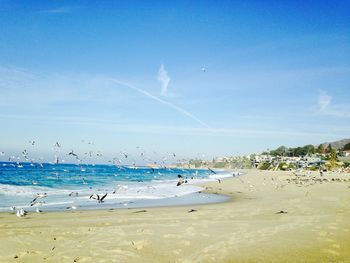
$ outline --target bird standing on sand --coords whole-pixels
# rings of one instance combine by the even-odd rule
[[[16,215],[18,217],[23,217],[28,213],[22,208],[19,210],[17,210]]]

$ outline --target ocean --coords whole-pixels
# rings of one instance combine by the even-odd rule
[[[74,209],[111,209],[179,205],[224,202],[228,197],[217,195],[202,193],[202,188],[194,184],[233,176],[221,170],[215,174],[207,169],[150,168],[146,167],[133,167],[109,165],[29,163],[18,164],[7,162],[0,162],[0,212],[10,211],[10,207],[23,208],[29,211],[35,211],[37,207],[43,211],[52,211]],[[89,197],[94,194],[101,196],[108,194],[102,202]],[[37,194],[45,195],[46,197],[33,201]],[[184,183],[177,187],[180,175]]]

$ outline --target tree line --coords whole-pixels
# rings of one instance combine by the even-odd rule
[[[317,154],[315,153],[324,154],[330,154],[336,150],[332,148],[331,144],[326,145],[322,144],[321,144],[317,147],[316,147],[312,145],[306,145],[301,147],[289,148],[282,146],[278,147],[277,149],[262,153],[265,154],[269,154],[273,156],[278,156],[295,157],[308,155]],[[350,143],[349,143],[344,146],[344,147],[340,149],[346,151],[350,150]]]

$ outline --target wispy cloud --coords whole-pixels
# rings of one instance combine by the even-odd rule
[[[324,111],[327,110],[327,109],[331,103],[332,97],[329,95],[324,91],[320,91],[318,98],[318,103],[319,109],[320,111]]]
[[[204,122],[195,116],[191,113],[184,109],[174,104],[164,100],[158,97],[151,94],[145,90],[138,88],[130,84],[114,79],[111,80],[115,82],[115,83],[125,86],[140,93],[149,98],[167,106],[190,118],[203,126],[209,128],[209,125]]]
[[[332,104],[332,96],[328,94],[324,91],[320,91],[318,97],[318,110],[320,114],[325,115],[339,117],[350,117],[350,105],[340,105]]]
[[[72,12],[77,9],[79,8],[76,6],[61,6],[63,7],[59,7],[50,9],[42,10],[41,13],[49,13],[53,14],[68,13]]]
[[[170,80],[171,80],[169,76],[167,71],[166,71],[164,66],[162,63],[158,71],[158,75],[157,78],[158,80],[161,84],[161,94],[162,96],[166,96],[168,93],[168,88]]]

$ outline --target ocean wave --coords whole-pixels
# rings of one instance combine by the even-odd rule
[[[20,186],[4,184],[0,184],[0,195],[11,195],[16,196],[20,195],[23,196],[28,195],[32,195],[39,192],[48,192],[50,189],[46,187],[36,186]]]

